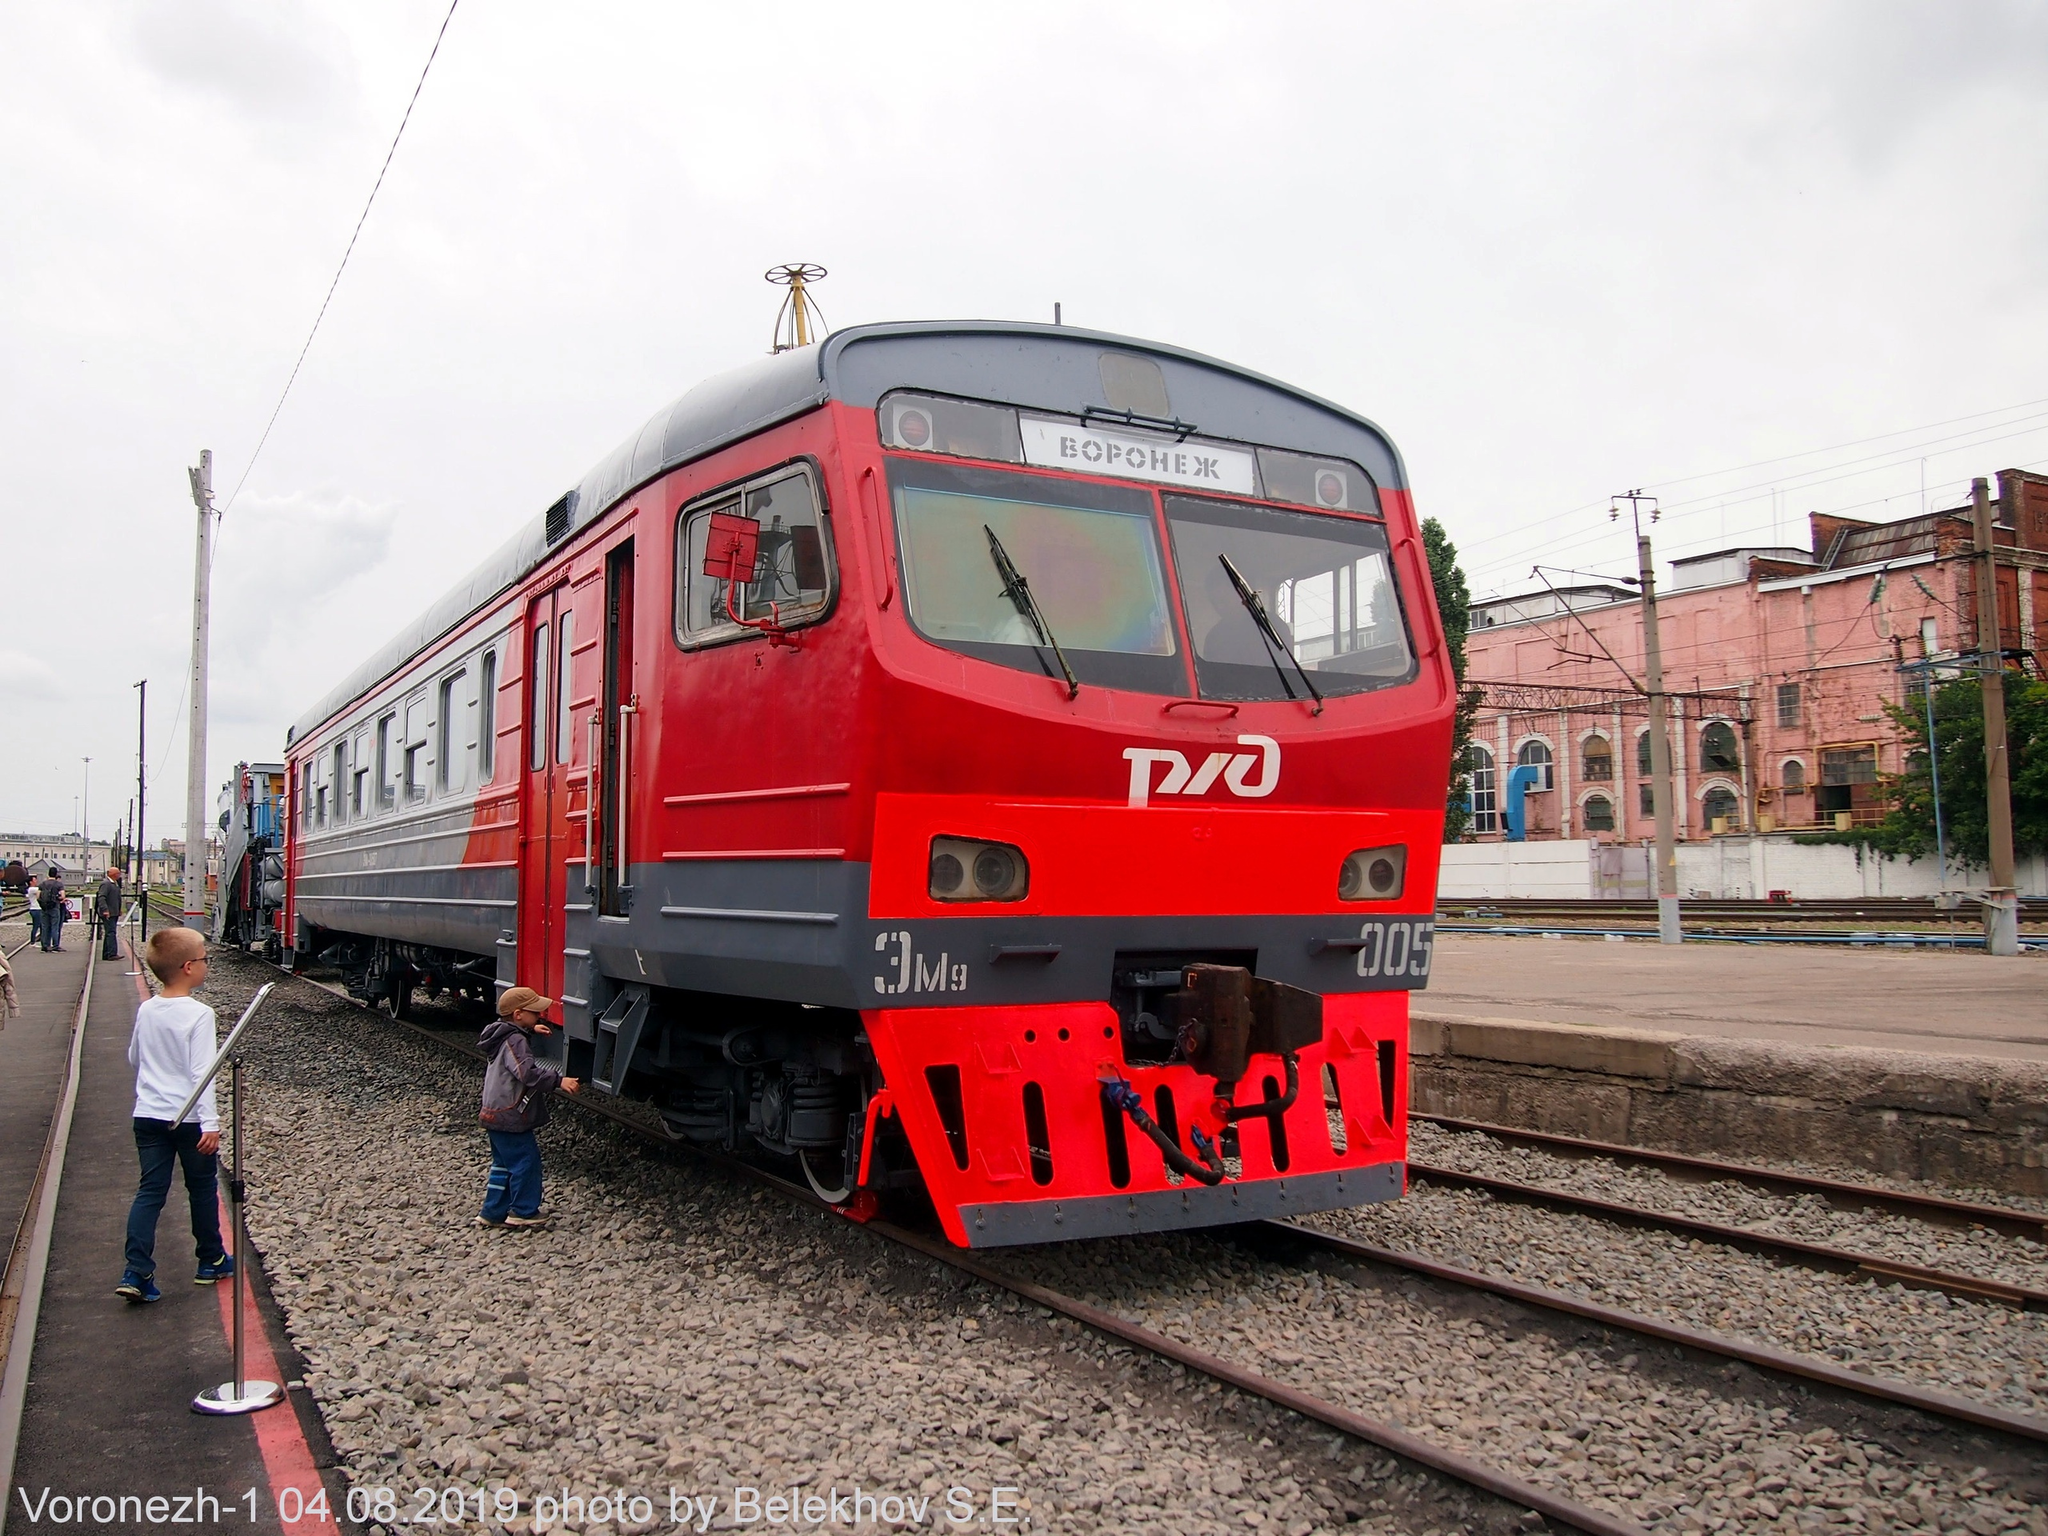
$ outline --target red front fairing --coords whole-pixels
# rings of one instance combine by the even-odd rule
[[[940,1220],[952,1242],[968,1246],[1203,1224],[1193,1200],[1213,1197],[1192,1180],[1170,1178],[1161,1152],[1132,1126],[1104,1113],[1102,1084],[1118,1078],[1129,1082],[1148,1107],[1170,1095],[1184,1150],[1190,1126],[1208,1119],[1212,1083],[1187,1066],[1130,1066],[1123,1061],[1114,1012],[1103,1002],[1033,1007],[876,1011],[863,1016]],[[1323,1042],[1300,1053],[1300,1093],[1275,1136],[1263,1118],[1242,1122],[1239,1132],[1241,1171],[1214,1193],[1229,1202],[1235,1185],[1293,1184],[1295,1198],[1243,1210],[1240,1220],[1272,1210],[1298,1213],[1348,1203],[1332,1175],[1382,1170],[1405,1162],[1407,1099],[1407,994],[1394,992],[1328,999]],[[1276,1056],[1256,1056],[1235,1101],[1248,1105],[1279,1096],[1283,1067]],[[959,1113],[949,1129],[933,1090],[933,1069],[959,1071]],[[1044,1140],[1037,1148],[1027,1117],[1027,1090],[1034,1085],[1044,1098]],[[1169,1193],[1163,1220],[1139,1206],[1142,1197]],[[1192,1219],[1175,1221],[1172,1194],[1183,1194]],[[1335,1104],[1325,1110],[1325,1065],[1335,1085]]]

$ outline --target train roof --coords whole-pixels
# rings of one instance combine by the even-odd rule
[[[871,408],[890,390],[905,387],[1057,412],[1108,408],[1100,366],[1104,351],[1142,354],[1158,361],[1174,414],[1203,435],[1350,458],[1364,466],[1381,487],[1405,488],[1405,471],[1391,442],[1371,421],[1328,401],[1254,372],[1183,349],[1075,327],[995,321],[869,324],[834,332],[818,344],[774,354],[703,381],[650,419],[461,582],[358,666],[287,732],[288,745],[315,729],[513,586],[548,557],[550,549],[662,474],[832,400]]]

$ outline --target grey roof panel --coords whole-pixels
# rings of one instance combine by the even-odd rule
[[[589,471],[568,495],[570,532],[595,521],[623,498],[664,473],[833,399],[871,408],[889,389],[911,387],[1066,413],[1107,407],[1098,365],[1104,349],[1141,354],[1159,362],[1174,413],[1205,435],[1353,459],[1383,488],[1405,488],[1405,470],[1389,439],[1367,418],[1258,374],[1178,348],[1077,328],[994,321],[876,324],[835,332],[819,344],[772,355],[705,380],[655,415]],[[544,512],[337,685],[287,732],[288,744],[319,726],[515,584],[547,556]]]
[[[1388,437],[1367,418],[1260,374],[1178,348],[1079,328],[1005,322],[955,322],[861,326],[834,333],[823,342],[822,370],[832,398],[869,408],[893,388],[911,387],[1057,412],[1107,409],[1099,362],[1104,349],[1139,354],[1159,363],[1174,415],[1208,436],[1354,459],[1384,488],[1406,488],[1405,471]]]

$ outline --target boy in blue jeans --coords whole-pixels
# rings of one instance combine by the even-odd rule
[[[175,1165],[182,1165],[198,1262],[195,1283],[211,1284],[232,1274],[234,1265],[222,1245],[217,1194],[217,1154],[220,1137],[213,1084],[209,1083],[190,1114],[181,1124],[171,1122],[217,1052],[215,1011],[191,995],[206,980],[207,960],[205,940],[194,930],[170,927],[152,935],[144,951],[144,962],[162,985],[162,992],[139,1006],[127,1055],[137,1074],[133,1126],[142,1173],[127,1225],[125,1270],[115,1293],[136,1305],[162,1299],[154,1280],[154,1237]]]

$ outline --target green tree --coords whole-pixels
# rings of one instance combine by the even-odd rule
[[[1943,826],[1949,851],[1981,866],[1989,863],[1987,785],[1981,694],[1978,680],[1971,678],[1938,685],[1933,693]],[[2048,849],[2048,683],[2009,670],[2003,674],[2014,845],[2018,853]],[[1907,705],[1886,705],[1908,749],[1908,770],[1887,782],[1895,803],[1885,820],[1860,838],[1888,854],[1916,857],[1936,851],[1934,807],[1925,703],[1916,690]]]
[[[1457,552],[1441,523],[1432,516],[1423,521],[1421,529],[1437,605],[1457,687],[1457,701],[1452,742],[1451,774],[1447,792],[1444,842],[1459,842],[1468,832],[1471,816],[1467,800],[1470,786],[1467,756],[1483,690],[1465,685],[1467,665],[1466,652],[1470,599],[1468,582],[1457,560]]]

